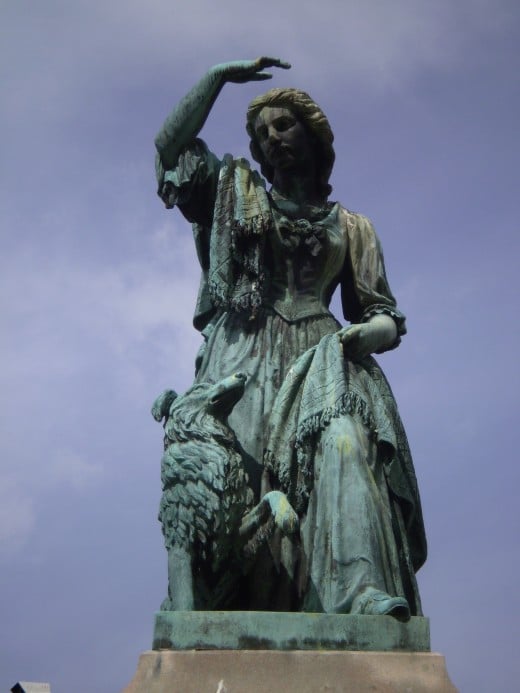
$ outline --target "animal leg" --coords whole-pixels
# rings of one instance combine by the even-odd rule
[[[185,548],[177,546],[173,546],[168,553],[168,568],[169,592],[172,610],[177,611],[190,611],[194,609],[193,581],[192,568],[191,564],[192,560],[190,552]]]

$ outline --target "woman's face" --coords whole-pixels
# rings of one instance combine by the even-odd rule
[[[266,106],[260,112],[255,121],[254,128],[256,139],[266,161],[276,171],[304,170],[312,162],[314,155],[312,139],[305,127],[297,118],[289,108],[283,107],[274,107]]]

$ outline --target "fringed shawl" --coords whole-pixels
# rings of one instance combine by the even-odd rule
[[[319,433],[325,429],[333,418],[350,415],[364,424],[377,441],[389,486],[401,503],[415,570],[423,563],[426,555],[426,545],[416,478],[405,432],[389,385],[375,360],[370,356],[357,363],[344,359],[342,346],[338,334],[330,334],[322,338],[319,344],[305,352],[290,368],[275,401],[269,422],[268,441],[264,457],[264,464],[299,513],[305,512],[314,481],[313,461]]]
[[[262,303],[266,278],[264,262],[265,239],[272,222],[270,206],[264,182],[257,172],[250,169],[249,164],[245,159],[234,159],[229,155],[225,155],[220,169],[210,241],[209,291],[215,306],[246,313],[252,318]]]

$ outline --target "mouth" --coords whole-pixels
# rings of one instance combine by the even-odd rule
[[[209,401],[209,406],[214,413],[218,413],[220,418],[228,417],[235,405],[243,395],[247,376],[242,373],[236,373],[215,385],[215,391]]]
[[[276,160],[290,156],[292,157],[292,150],[288,145],[284,144],[277,144],[271,146],[268,151],[269,157],[272,159]]]

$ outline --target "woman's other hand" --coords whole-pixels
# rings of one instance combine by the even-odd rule
[[[397,328],[395,322],[389,315],[381,314],[377,314],[371,318],[368,322],[357,324],[343,328],[338,332],[343,348],[344,356],[353,360],[360,360],[372,353],[383,351],[391,347],[394,343],[397,336]]]

